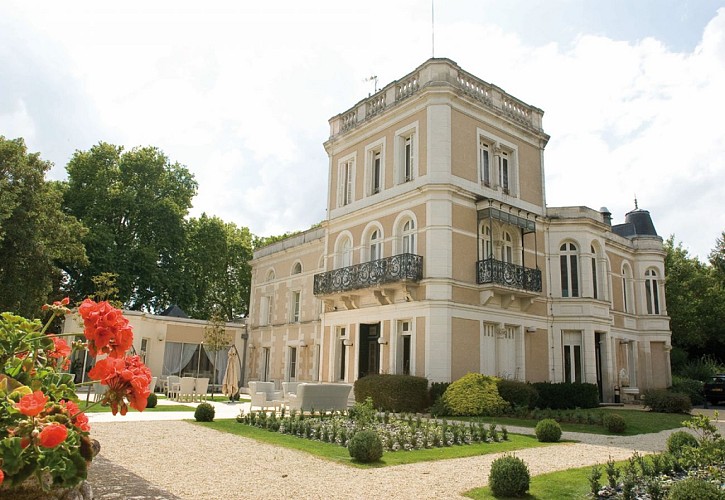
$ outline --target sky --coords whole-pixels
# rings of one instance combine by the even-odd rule
[[[76,150],[86,150],[101,141],[126,147],[157,146],[172,160],[188,167],[200,185],[191,216],[207,213],[248,228],[262,237],[308,228],[326,218],[328,158],[322,144],[329,136],[328,119],[346,110],[375,90],[372,75],[378,76],[378,88],[404,76],[433,55],[452,59],[466,71],[545,111],[543,127],[551,137],[545,151],[547,205],[609,207],[616,225],[637,204],[650,212],[658,232],[664,239],[672,235],[693,255],[705,260],[725,228],[725,0],[546,0],[416,0],[216,2],[160,1],[90,2],[3,0],[0,4],[0,136],[24,138],[30,150],[55,164],[47,177],[63,180],[66,164]]]

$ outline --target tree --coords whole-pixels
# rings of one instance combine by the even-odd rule
[[[665,243],[666,297],[673,345],[687,351],[691,357],[709,353],[722,359],[724,354],[725,340],[725,294],[716,277],[712,267],[702,263],[696,258],[690,257],[680,242],[675,247],[673,235]]]
[[[188,284],[185,295],[177,302],[191,318],[206,319],[218,313],[227,321],[232,321],[248,315],[251,280],[251,269],[248,262],[252,259],[252,236],[248,228],[225,222],[218,218],[203,214],[197,219],[191,218],[186,225],[186,242],[183,261],[184,279]]]
[[[710,262],[714,269],[715,274],[719,281],[721,286],[725,286],[725,232],[724,230],[720,237],[716,239],[716,246],[709,255]]]
[[[45,174],[53,164],[41,159],[39,153],[29,153],[23,139],[10,140],[0,135],[0,310],[9,310],[25,316],[38,316],[41,306],[52,299],[60,299],[65,279],[64,268],[70,266],[81,267],[87,263],[86,255],[81,240],[86,231],[75,217],[65,214],[61,208],[64,187],[61,183],[45,180]]]
[[[73,289],[80,298],[90,295],[94,292],[92,277],[111,272],[117,275],[118,297],[128,309],[158,311],[176,301],[186,287],[181,270],[180,255],[185,244],[184,219],[192,205],[192,200],[196,193],[197,183],[187,168],[177,163],[172,163],[159,149],[151,147],[135,148],[127,152],[121,147],[102,142],[87,151],[76,151],[68,164],[68,188],[65,194],[65,205],[68,211],[82,221],[89,231],[84,240],[90,263],[87,268],[76,268],[70,272]]]
[[[213,399],[214,393],[213,385],[216,381],[215,377],[216,369],[216,363],[217,353],[227,348],[230,344],[230,339],[226,332],[224,314],[221,308],[216,307],[204,329],[204,349],[209,351],[212,355],[212,387],[211,394]]]

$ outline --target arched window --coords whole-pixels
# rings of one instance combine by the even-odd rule
[[[628,264],[625,263],[622,268],[622,282],[623,298],[624,312],[629,313],[634,313],[634,303],[632,295],[633,290],[632,287],[632,274],[631,269]]]
[[[647,309],[647,314],[660,314],[659,294],[657,273],[654,269],[650,269],[645,272],[645,289]]]
[[[269,282],[275,279],[275,273],[273,269],[270,269],[267,273],[265,281],[268,282]]]
[[[503,262],[509,263],[513,263],[513,246],[511,234],[507,232],[503,233],[502,255],[501,257]]]
[[[593,245],[591,247],[591,255],[592,253],[591,262],[592,283],[593,289],[593,299],[599,299],[599,293],[598,288],[599,288],[597,268],[597,256],[596,251]]]
[[[572,243],[563,243],[560,248],[561,285],[562,291],[562,297],[579,297],[578,268],[578,262],[577,247]]]
[[[382,258],[382,244],[380,231],[376,229],[370,234],[369,245],[369,261],[373,261]]]
[[[301,274],[302,270],[302,266],[300,262],[296,262],[293,267],[291,273],[292,275]]]
[[[352,265],[352,244],[351,240],[347,235],[338,240],[337,247],[335,266],[335,268],[341,268],[348,267]]]
[[[416,254],[416,240],[415,223],[412,219],[408,219],[403,225],[401,235],[401,253]]]

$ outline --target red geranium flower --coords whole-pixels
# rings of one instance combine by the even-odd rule
[[[128,410],[126,402],[139,411],[143,411],[146,407],[148,397],[150,393],[149,385],[152,379],[151,372],[141,361],[139,356],[130,356],[122,359],[109,357],[101,360],[89,371],[89,376],[109,388],[101,402],[105,405],[110,405],[114,416],[119,410],[124,416]]]
[[[39,389],[31,394],[24,395],[15,406],[24,415],[33,417],[36,416],[44,409],[48,399]]]
[[[47,448],[53,448],[57,446],[66,439],[68,432],[67,428],[63,424],[54,423],[43,428],[39,435],[39,441],[41,446]]]
[[[60,361],[64,360],[62,364],[62,369],[67,369],[70,364],[70,359],[71,349],[65,341],[61,338],[55,335],[51,334],[49,336],[53,340],[54,344],[54,350],[49,352],[47,357],[55,359],[54,366],[57,366]]]
[[[131,326],[120,310],[110,305],[107,301],[97,302],[86,298],[79,307],[79,312],[84,322],[84,334],[88,341],[88,348],[91,355],[95,356],[100,353],[106,353],[111,357],[122,358],[132,345],[133,337]]]
[[[69,297],[65,297],[60,301],[54,301],[52,305],[44,304],[41,309],[44,311],[48,310],[52,310],[55,316],[63,316],[71,311],[67,306],[70,302]]]
[[[89,423],[88,418],[73,401],[61,401],[61,405],[62,405],[66,414],[70,417],[73,424],[80,430],[86,432],[90,431],[90,427]]]
[[[4,479],[4,473],[1,468],[0,471],[0,486],[3,483]]]

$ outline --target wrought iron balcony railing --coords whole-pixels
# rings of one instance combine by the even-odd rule
[[[532,292],[542,292],[542,277],[540,269],[527,268],[519,265],[505,262],[491,258],[477,262],[477,284],[497,284]]]
[[[383,284],[409,280],[410,281],[420,281],[422,277],[422,256],[406,253],[321,273],[314,276],[314,286],[313,290],[315,295],[322,295],[366,288]]]

